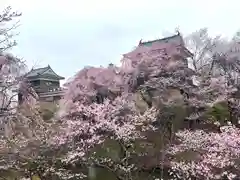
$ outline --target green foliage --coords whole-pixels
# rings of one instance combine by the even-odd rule
[[[219,124],[224,124],[229,120],[230,116],[230,111],[229,113],[227,102],[219,102],[221,103],[216,103],[213,107],[208,110],[206,114],[207,119],[213,121],[213,122],[217,121],[221,123]]]
[[[179,153],[174,156],[175,159],[180,162],[189,162],[197,160],[199,155],[199,152],[197,152],[191,149],[184,151]]]
[[[89,175],[88,179],[91,180],[117,180],[117,179],[116,175],[112,172],[108,170],[105,168],[94,167],[90,167],[89,170]],[[90,174],[93,173],[92,175]]]
[[[20,178],[21,176],[22,178],[22,174],[19,172],[13,169],[9,169],[7,170],[1,170],[0,173],[0,180],[15,180]]]
[[[55,113],[49,110],[45,109],[41,112],[41,115],[43,119],[43,120],[47,121],[53,118]]]
[[[136,107],[140,113],[144,113],[148,108],[148,106],[144,99],[143,98],[141,93],[140,92],[136,92],[134,98],[135,96],[135,103]]]
[[[38,175],[34,175],[30,178],[32,178],[32,180],[41,180],[39,176]]]
[[[176,104],[178,105],[170,106],[165,106],[162,108],[158,117],[158,121],[159,121],[161,125],[160,129],[165,132],[169,131],[171,129],[172,133],[176,132],[177,131],[182,127],[184,120],[185,119],[187,115],[187,111],[186,106],[185,106],[182,104]],[[161,128],[165,128],[163,129],[161,129]],[[170,126],[171,124],[171,127]]]
[[[51,120],[54,116],[58,109],[58,105],[56,103],[52,102],[41,102],[40,105],[40,112],[43,119],[43,120],[47,121]]]
[[[103,143],[103,144],[94,148],[90,153],[90,155],[94,155],[95,158],[109,158],[113,160],[113,161],[117,161],[121,160],[122,154],[121,146],[120,145],[116,140],[108,139]]]

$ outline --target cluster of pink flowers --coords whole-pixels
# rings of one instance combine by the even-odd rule
[[[1,144],[0,149],[0,153],[2,154],[2,158],[0,164],[1,168],[5,168],[7,169],[21,162],[16,159],[22,157],[35,157],[36,148],[37,144],[41,144],[42,141],[46,139],[46,134],[48,134],[47,125],[43,121],[36,109],[37,101],[35,92],[29,85],[22,75],[24,70],[24,63],[20,60],[13,56],[9,54],[2,54],[0,57],[0,102],[1,106],[0,115],[0,140]],[[18,96],[21,92],[23,101],[21,108],[18,103]],[[14,155],[18,154],[18,156]]]
[[[118,97],[113,101],[106,99],[103,104],[99,104],[93,103],[88,106],[84,105],[79,102],[74,103],[68,111],[68,114],[63,117],[62,125],[62,131],[60,130],[57,135],[52,139],[52,143],[58,145],[65,144],[69,142],[75,141],[75,147],[74,152],[69,152],[69,156],[65,157],[70,161],[73,160],[75,156],[73,154],[77,156],[81,155],[82,156],[92,147],[103,142],[106,138],[106,137],[115,139],[116,140],[122,140],[126,142],[142,137],[140,132],[148,130],[150,128],[154,129],[154,127],[150,125],[155,119],[156,113],[156,109],[152,108],[147,111],[142,115],[139,114],[135,108],[134,103],[131,99],[131,96],[126,97],[120,96],[122,97]],[[141,130],[138,130],[137,127],[141,127]]]
[[[69,82],[64,85],[67,86],[67,90],[64,99],[67,100],[67,103],[72,100],[73,101],[81,101],[82,103],[87,102],[89,102],[89,97],[91,97],[95,96],[99,88],[105,88],[112,91],[120,91],[124,84],[122,76],[118,67],[112,66],[114,67],[103,68],[105,67],[98,67],[100,68],[92,67],[86,67],[84,68],[76,74],[72,81]]]
[[[188,156],[187,152],[191,157],[191,151],[196,153],[195,157],[189,161],[179,160],[181,161],[172,161],[172,171],[182,173],[183,178],[188,178],[192,176],[213,179],[221,179],[227,176],[229,180],[230,179],[234,179],[235,177],[239,177],[239,167],[238,163],[240,156],[240,131],[238,128],[231,126],[225,126],[221,128],[221,133],[208,133],[201,130],[193,131],[186,130],[177,132],[176,134],[179,138],[181,140],[181,144],[169,148],[169,152],[175,155],[184,151]]]
[[[154,98],[162,101],[162,106],[168,106],[176,105],[176,101],[171,101],[165,97],[169,87],[181,90],[183,102],[192,108],[193,113],[188,116],[193,120],[197,119],[201,116],[195,113],[202,107],[211,107],[217,102],[224,101],[230,97],[231,94],[237,90],[233,87],[225,83],[227,77],[223,76],[219,76],[215,78],[209,77],[203,77],[199,84],[194,86],[192,82],[192,76],[198,74],[189,69],[186,62],[186,58],[181,45],[156,43],[149,47],[142,46],[124,56],[121,67],[110,66],[107,68],[95,68],[91,67],[85,68],[79,72],[71,82],[67,84],[68,89],[65,96],[64,102],[61,106],[59,113],[60,117],[60,128],[55,135],[50,140],[50,144],[57,146],[61,146],[67,144],[69,151],[61,161],[72,163],[80,159],[84,160],[87,153],[92,148],[102,143],[108,138],[127,143],[131,142],[138,138],[145,138],[142,132],[147,130],[154,131],[157,127],[152,126],[153,121],[164,121],[158,118],[158,114],[163,110],[150,104],[148,108],[143,114],[139,113],[134,100],[134,93],[140,89],[153,89]],[[168,152],[174,156],[181,152],[192,151],[197,154],[194,160],[188,161],[178,161],[174,159],[170,162],[172,167],[170,174],[174,174],[178,178],[188,178],[195,177],[199,178],[220,179],[226,176],[230,179],[240,175],[231,169],[238,169],[235,159],[239,158],[240,153],[239,146],[239,130],[234,127],[221,127],[221,133],[206,132],[202,130],[191,131],[187,130],[177,132],[176,134],[181,141],[181,144],[169,146]],[[100,94],[101,101],[97,102],[96,98]],[[128,169],[129,164],[124,168]]]

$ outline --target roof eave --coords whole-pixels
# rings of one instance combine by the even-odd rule
[[[63,80],[66,78],[59,76],[54,78],[52,77],[46,78],[48,77],[35,76],[31,76],[29,77],[25,77],[30,80],[33,80],[37,79],[35,80],[40,79],[48,79],[59,80]]]
[[[65,78],[61,76],[59,76],[59,80],[64,80]]]
[[[144,42],[140,41],[138,46],[142,46],[148,43],[153,43],[158,41],[162,41],[174,38],[180,36],[179,34],[175,34],[175,35],[167,37],[154,40],[150,41],[148,41]]]
[[[195,55],[189,51],[186,47],[184,47],[184,51],[189,57],[193,57]]]

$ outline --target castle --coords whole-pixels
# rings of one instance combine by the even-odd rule
[[[60,86],[60,80],[64,80],[65,78],[55,73],[49,65],[46,67],[34,69],[33,69],[25,75],[25,76],[30,83],[31,85],[38,95],[39,99],[39,101],[50,102],[54,102],[60,100],[63,95],[63,90]]]

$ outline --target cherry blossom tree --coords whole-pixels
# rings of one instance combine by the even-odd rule
[[[201,121],[199,124],[213,123],[208,119],[204,119],[207,111],[216,103],[227,99],[235,89],[231,86],[222,82],[226,78],[222,78],[203,77],[199,86],[194,85],[192,79],[192,75],[199,76],[198,73],[188,68],[186,59],[188,55],[182,45],[171,43],[156,43],[149,47],[140,46],[133,51],[124,55],[121,68],[112,65],[106,68],[87,67],[77,73],[73,80],[66,85],[68,89],[62,102],[59,117],[56,121],[56,124],[61,125],[56,130],[49,142],[53,148],[64,149],[64,152],[60,158],[65,167],[82,165],[91,169],[88,172],[92,172],[94,166],[104,168],[114,173],[117,179],[131,179],[137,171],[142,171],[143,167],[139,166],[132,158],[148,157],[149,153],[146,150],[149,145],[142,145],[143,142],[147,143],[150,132],[161,133],[162,140],[158,139],[162,144],[161,148],[154,150],[161,155],[161,163],[155,164],[156,167],[160,165],[163,171],[164,161],[168,161],[173,165],[175,164],[166,157],[167,150],[178,138],[180,132],[186,127],[181,126],[186,121],[190,124],[194,121]],[[52,171],[47,174],[58,174],[62,179],[83,178],[87,176],[86,171],[73,172],[67,168],[64,170],[55,165],[51,166]],[[110,141],[113,141],[118,144],[121,153],[114,151],[114,156],[100,156],[97,149],[103,147],[110,152],[109,147],[103,146]],[[136,97],[138,92],[147,107],[144,111],[139,111]],[[136,149],[136,141],[141,140],[141,146],[145,149],[144,153],[139,153]],[[163,173],[159,173],[159,177],[162,177]],[[177,113],[178,108],[181,112]]]
[[[12,11],[12,10],[11,6],[7,6],[9,7],[4,8],[3,12],[1,13],[0,20],[1,27],[0,32],[0,53],[2,53],[8,51],[13,47],[17,45],[16,41],[12,39],[17,34],[13,31],[19,26],[19,20],[18,18],[23,14],[16,11]]]
[[[18,25],[17,18],[21,16],[21,13],[13,12],[9,6],[0,14],[0,22],[1,26],[0,37],[0,151],[1,155],[0,164],[0,171],[2,172],[14,169],[16,170],[21,165],[23,161],[26,162],[30,160],[36,156],[37,149],[46,137],[47,132],[46,125],[42,120],[36,108],[36,94],[30,86],[24,76],[26,72],[26,66],[23,60],[16,57],[10,53],[11,48],[15,46],[16,42],[11,38],[14,36],[13,31]],[[18,105],[20,93],[21,95],[21,106]],[[3,174],[0,175],[2,178]]]
[[[232,39],[228,39],[220,36],[212,37],[209,34],[207,28],[203,28],[193,33],[186,37],[186,44],[189,49],[193,52],[193,56],[192,61],[194,69],[202,74],[202,75],[216,77],[220,76],[225,78],[229,86],[235,86],[238,90],[238,86],[239,80],[238,81],[239,72],[239,39],[237,33]],[[231,98],[227,100],[228,111],[230,112],[231,121],[235,124],[238,120],[238,116],[239,116],[237,108],[239,103],[237,97],[239,93],[235,93],[235,99],[231,99]]]
[[[212,58],[214,52],[212,51],[219,45],[220,39],[220,37],[219,36],[215,37],[211,37],[208,32],[208,30],[207,28],[204,28],[192,33],[185,38],[186,45],[193,54],[192,62],[193,68],[197,71],[199,71],[203,69],[207,66],[211,64]]]
[[[171,162],[172,169],[169,172],[174,173],[174,177],[178,179],[185,179],[189,178],[202,179],[227,179],[231,180],[240,178],[239,169],[239,163],[240,153],[239,146],[240,142],[239,135],[240,132],[238,128],[230,126],[225,126],[221,128],[221,133],[207,133],[201,130],[192,131],[186,130],[177,132],[177,136],[181,139],[182,144],[173,146],[169,150],[170,153],[175,155],[174,161]],[[184,159],[187,155],[189,157]]]
[[[146,82],[144,83],[143,87],[147,85],[152,88],[161,89],[162,91],[163,99],[167,95],[163,93],[165,88],[170,86],[179,88],[180,89],[187,93],[187,97],[185,99],[186,104],[188,109],[190,109],[186,115],[186,119],[192,123],[192,121],[201,120],[200,124],[209,124],[208,120],[204,114],[206,114],[207,109],[211,109],[214,105],[220,102],[228,101],[237,90],[234,84],[230,84],[226,75],[221,75],[213,77],[209,76],[206,77],[202,76],[199,86],[192,86],[192,83],[188,84],[190,79],[184,79],[184,77],[191,77],[191,75],[199,75],[188,70],[187,69],[183,62],[182,66],[175,66],[175,70],[170,62],[170,68],[164,64],[164,67],[160,67],[156,68],[159,74],[151,77],[158,77],[155,79],[151,78]],[[213,178],[218,177],[222,178],[224,174],[214,174],[208,177],[207,173],[200,177],[200,179],[205,178]],[[208,143],[205,141],[211,141],[210,139],[212,136],[203,130],[199,130],[206,135],[209,139],[205,139],[203,143]],[[173,103],[166,100],[164,106],[172,106],[176,105],[176,101]],[[194,143],[194,139],[192,139],[186,135],[185,137],[185,141],[190,141],[190,143]],[[237,134],[231,134],[232,138],[238,135],[238,129],[233,128],[233,131]],[[192,177],[196,177],[194,173],[195,168],[190,169]],[[239,157],[239,153],[236,157],[235,154],[228,159]],[[161,120],[166,119],[166,116],[162,116]],[[188,130],[189,134],[193,133],[195,136],[194,132],[189,131]],[[229,171],[229,176],[234,172]],[[225,148],[228,148],[228,146],[225,142]],[[167,73],[163,71],[166,67]],[[234,144],[239,142],[238,138]],[[213,145],[208,144],[209,148]],[[164,79],[165,81],[163,81],[162,77],[166,77]],[[222,127],[221,131],[225,132]],[[137,51],[138,58],[140,56]],[[178,164],[180,168],[182,164]],[[183,173],[186,172],[182,168]],[[219,62],[219,59],[214,60]],[[147,65],[149,66],[144,67],[151,67],[151,65]],[[149,60],[146,62],[151,63]],[[151,71],[155,73],[157,71]],[[167,83],[163,85],[163,82]],[[164,100],[160,101],[164,103]],[[224,150],[221,152],[224,154]],[[188,178],[186,175],[184,178]],[[238,177],[239,175],[234,174]],[[155,58],[155,63],[157,62]],[[170,69],[173,68],[173,71]],[[169,73],[169,76],[166,74]],[[195,137],[198,139],[198,136]],[[224,166],[227,168],[227,165]],[[211,171],[211,168],[208,170]],[[228,54],[230,55],[230,51]],[[237,60],[235,56],[236,62]],[[226,134],[222,134],[223,136]],[[214,138],[212,141],[214,142]],[[212,158],[216,161],[216,159]],[[169,119],[169,113],[168,116]]]
[[[70,97],[74,97],[76,99],[69,99],[67,109],[67,113],[61,115],[61,123],[63,130],[57,130],[57,134],[54,139],[52,139],[53,144],[58,146],[68,144],[68,151],[65,158],[61,160],[65,163],[72,164],[77,163],[80,159],[82,164],[93,165],[97,167],[106,167],[116,174],[117,178],[122,179],[129,178],[131,172],[134,167],[131,163],[128,162],[129,154],[128,149],[135,139],[143,137],[140,132],[152,128],[151,122],[155,120],[156,109],[151,109],[142,115],[138,114],[134,104],[132,93],[124,93],[119,97],[117,91],[121,91],[121,81],[118,81],[120,74],[112,72],[117,69],[104,69],[102,68],[100,72],[96,72],[96,77],[92,76],[95,74],[89,74],[85,80],[89,77],[89,79],[86,84],[82,84],[87,81],[82,81],[82,71],[80,71],[76,78],[78,84],[73,88],[78,88],[78,95],[77,97],[70,92]],[[121,155],[117,155],[114,161],[110,158],[103,157],[93,158],[96,152],[93,150],[92,154],[89,155],[89,151],[99,145],[112,140],[116,141],[121,151]],[[65,97],[69,98],[69,92],[67,92]],[[115,96],[111,99],[111,94],[112,92]],[[69,87],[71,87],[76,83],[72,83]],[[96,68],[91,70],[95,73]],[[106,77],[107,79],[103,78],[106,72]],[[96,82],[94,78],[99,78]],[[106,88],[108,88],[104,91],[100,91]],[[82,91],[88,92],[82,94]],[[112,76],[109,75],[111,70]],[[101,77],[98,75],[102,73]],[[120,160],[118,156],[122,157]],[[70,147],[69,144],[73,144]],[[89,89],[85,91],[88,87]]]
[[[183,45],[174,42],[163,43],[155,42],[151,47],[139,46],[134,50],[124,55],[122,61],[122,65],[118,67],[111,64],[107,67],[86,67],[77,73],[72,80],[65,85],[67,89],[64,98],[60,104],[60,109],[50,129],[45,126],[36,126],[38,134],[38,141],[42,140],[43,143],[36,143],[37,150],[31,150],[38,155],[31,155],[30,171],[43,179],[79,179],[94,178],[98,177],[97,169],[104,169],[112,174],[111,179],[125,180],[147,178],[151,175],[151,178],[167,179],[218,179],[225,178],[232,179],[239,176],[237,163],[239,156],[239,130],[234,126],[226,126],[226,122],[220,122],[220,117],[212,113],[217,104],[225,103],[231,99],[237,99],[234,95],[237,90],[236,86],[228,81],[228,74],[218,74],[214,76],[208,73],[204,75],[187,67],[187,59],[189,55]],[[193,82],[192,76],[200,77],[197,85]],[[140,177],[140,172],[148,172],[147,176]],[[220,62],[221,56],[215,56],[215,62]],[[190,153],[191,159],[183,154]]]
[[[225,37],[217,36],[213,36],[215,37],[210,36],[207,28],[204,28],[192,33],[185,38],[185,42],[187,47],[193,53],[193,57],[191,58],[191,62],[194,69],[199,72],[203,73],[218,74],[228,74],[228,77],[235,80],[239,71],[238,69],[239,65],[239,39],[236,34],[232,39],[228,39]]]
[[[36,101],[37,96],[33,89],[29,86],[28,82],[24,78],[22,70],[27,66],[21,60],[8,53],[3,53],[0,57],[0,80],[1,78],[0,87],[0,131],[0,144],[1,162],[0,160],[1,171],[7,171],[12,168],[16,169],[22,160],[27,161],[35,156],[34,152],[37,151],[33,149],[37,146],[37,144],[42,144],[41,139],[46,138],[46,126],[42,120],[37,110]],[[19,94],[21,94],[22,100],[21,99],[22,104],[19,107],[18,98]]]

